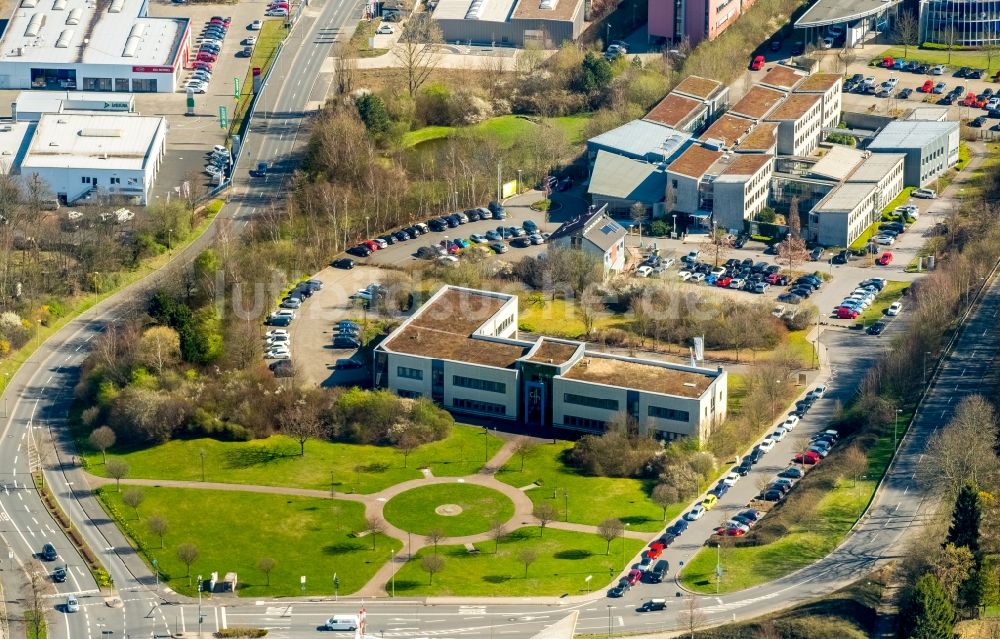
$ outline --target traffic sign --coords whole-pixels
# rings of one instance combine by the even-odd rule
[[[220,127],[224,129],[228,127],[227,107],[223,106],[219,106],[219,117]]]

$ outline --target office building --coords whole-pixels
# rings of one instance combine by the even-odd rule
[[[911,186],[924,186],[957,163],[959,146],[959,123],[955,121],[929,121],[905,120],[891,122],[880,131],[868,146],[868,150],[877,153],[901,153],[905,155],[904,184]]]

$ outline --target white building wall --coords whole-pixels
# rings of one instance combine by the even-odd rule
[[[675,201],[674,210],[681,213],[694,213],[698,210],[699,200],[698,188],[700,179],[668,171],[667,172],[668,187],[673,189]]]
[[[428,398],[432,397],[432,359],[389,352],[388,357],[388,388],[397,394],[410,395],[417,395]],[[419,371],[420,379],[414,378],[414,371]]]
[[[499,311],[482,326],[475,334],[504,338],[516,338],[518,321],[518,299],[514,297],[506,301]],[[465,309],[457,308],[455,312],[460,315]]]
[[[444,381],[443,405],[453,411],[488,415],[492,418],[514,420],[518,415],[518,371],[513,369],[503,369],[473,364],[445,361],[443,365]],[[463,377],[504,384],[503,392],[496,392],[454,385],[454,376]],[[503,414],[484,412],[456,404],[457,399],[503,405],[505,409]]]
[[[565,425],[570,428],[581,427],[567,422],[567,416],[604,422],[609,422],[616,414],[627,411],[627,389],[610,386],[604,386],[587,382],[559,377],[554,377],[553,382],[553,396],[552,417],[554,425]],[[581,405],[565,402],[565,394],[571,394],[601,400],[617,402],[616,406],[607,408]]]

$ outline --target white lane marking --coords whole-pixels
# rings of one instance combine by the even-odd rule
[[[625,625],[625,624],[624,620],[622,616],[619,616],[617,617],[618,625],[621,627]]]
[[[46,380],[45,384],[47,384],[51,381],[53,376],[51,374]]]
[[[17,455],[15,455],[15,457],[13,461],[13,466],[16,466],[19,456]]]
[[[33,522],[36,526],[40,524],[39,523],[38,520],[34,517],[31,518]]]
[[[225,629],[228,628],[227,615],[225,605],[221,609],[221,629]]]

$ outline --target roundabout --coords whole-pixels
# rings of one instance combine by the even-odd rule
[[[489,531],[493,522],[505,523],[514,515],[515,509],[511,499],[494,489],[479,485],[457,482],[428,485],[412,488],[392,497],[384,506],[383,514],[386,521],[404,531],[425,536],[435,530],[448,537],[457,537],[480,534]]]

